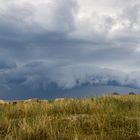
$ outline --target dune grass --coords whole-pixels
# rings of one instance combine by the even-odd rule
[[[130,95],[128,96],[108,96],[91,98],[83,99],[67,99],[60,101],[50,101],[52,102],[44,101],[34,101],[27,103],[19,102],[14,105],[0,105],[0,140],[140,140],[140,96]]]

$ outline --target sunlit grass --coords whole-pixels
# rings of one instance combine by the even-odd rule
[[[130,95],[128,96],[105,96],[92,98],[82,99],[67,99],[59,101],[50,101],[52,102],[44,101],[32,101],[28,103],[20,102],[16,104],[12,105],[13,104],[5,105],[0,105],[0,140],[140,140],[140,95]]]

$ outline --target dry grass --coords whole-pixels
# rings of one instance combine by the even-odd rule
[[[13,105],[0,105],[0,140],[140,140],[140,96],[138,95],[136,96],[130,95],[128,96],[113,96],[99,97],[88,99],[67,99],[60,101],[53,101],[49,102],[45,101],[34,101],[27,103],[19,102]]]

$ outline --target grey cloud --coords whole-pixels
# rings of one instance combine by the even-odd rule
[[[16,63],[8,61],[1,60],[0,63],[0,70],[9,69],[15,68],[17,66]]]
[[[115,84],[127,86],[140,87],[140,82],[138,78],[138,72],[131,73],[131,71],[139,70],[140,66],[138,65],[140,57],[137,51],[140,43],[139,36],[139,5],[140,5],[139,1],[134,2],[126,1],[107,0],[105,6],[109,5],[110,11],[103,13],[103,11],[108,8],[101,5],[103,9],[95,7],[96,11],[89,16],[88,13],[78,13],[80,10],[80,2],[75,0],[53,0],[50,2],[42,0],[37,4],[38,2],[22,0],[26,3],[20,3],[21,1],[13,0],[15,1],[2,2],[4,8],[0,8],[0,60],[6,60],[4,61],[0,61],[0,85],[5,85],[5,88],[13,88],[17,87],[28,86],[34,89],[39,88],[40,84],[45,90],[50,83],[55,83],[58,87],[66,89],[72,88],[86,83],[93,84]],[[113,4],[114,8],[110,8]],[[94,4],[92,0],[94,10]]]
[[[110,69],[102,68],[100,68],[96,66],[85,64],[86,65],[81,64],[77,65],[72,65],[60,64],[58,67],[58,63],[54,63],[54,64],[47,62],[31,62],[33,63],[26,64],[22,66],[19,66],[16,68],[6,72],[3,75],[3,72],[0,73],[1,80],[0,84],[6,84],[11,88],[15,87],[16,86],[29,86],[31,89],[38,88],[41,84],[43,88],[47,89],[49,84],[53,83],[57,84],[58,87],[62,88],[67,89],[75,87],[80,86],[87,83],[91,85],[108,85],[114,84],[114,82],[118,85],[125,86],[140,87],[140,82],[138,78],[137,77],[137,73],[140,73],[138,72],[134,72],[133,76],[129,76],[130,73],[126,73]]]

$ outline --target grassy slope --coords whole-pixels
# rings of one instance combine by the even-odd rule
[[[3,140],[140,140],[140,96],[135,96],[115,96],[101,97],[89,99],[66,99],[63,101],[56,101],[50,102],[44,101],[36,102],[32,102],[24,104],[25,103],[20,102],[15,105],[0,105],[0,139]]]

